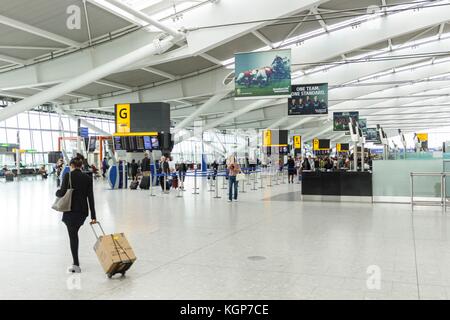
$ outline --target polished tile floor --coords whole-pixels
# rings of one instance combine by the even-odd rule
[[[282,184],[252,192],[249,185],[236,203],[228,203],[221,188],[222,199],[214,199],[205,182],[199,183],[200,195],[193,195],[191,186],[179,199],[176,192],[164,195],[158,189],[155,197],[150,197],[148,191],[109,190],[105,181],[95,181],[96,205],[99,219],[108,232],[125,232],[135,250],[138,260],[124,278],[108,279],[103,273],[93,249],[95,239],[87,223],[81,230],[80,256],[83,272],[79,277],[66,274],[66,268],[71,261],[65,226],[60,221],[60,214],[50,209],[56,185],[52,177],[47,182],[36,178],[13,182],[0,181],[1,214],[0,233],[0,299],[446,299],[450,297],[450,219],[438,208],[420,208],[412,215],[409,205],[301,202],[298,196],[300,184]]]

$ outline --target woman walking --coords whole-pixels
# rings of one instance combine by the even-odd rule
[[[65,212],[64,211],[62,221],[66,224],[70,241],[70,247],[73,259],[73,264],[68,270],[69,272],[76,273],[80,273],[81,271],[78,255],[79,241],[78,232],[88,216],[89,208],[91,215],[91,224],[96,224],[96,216],[94,202],[92,178],[82,172],[83,160],[79,158],[75,158],[70,161],[70,172],[64,175],[61,187],[56,193],[56,197],[63,197],[69,188],[73,189],[71,205],[71,211]]]
[[[229,184],[229,197],[228,202],[232,202],[233,196],[233,190],[234,192],[234,200],[237,201],[238,195],[238,182],[236,178],[237,174],[241,173],[241,169],[239,165],[234,157],[230,157],[228,162],[228,166]]]

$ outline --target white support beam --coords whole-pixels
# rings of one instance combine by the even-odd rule
[[[37,50],[50,51],[54,51],[63,49],[64,48],[58,47],[52,47],[34,46],[25,46],[7,45],[0,45],[0,49],[4,49],[21,50]]]
[[[85,119],[84,119],[73,114],[69,111],[68,111],[63,108],[59,108],[60,112],[61,112],[66,115],[73,120],[76,121],[80,120],[81,124],[96,132],[98,135],[107,136],[111,136],[111,134],[110,133],[105,131],[100,128],[99,128],[90,122]]]
[[[20,65],[22,66],[26,64],[26,62],[25,60],[14,57],[8,56],[9,55],[0,54],[0,61],[2,61],[14,64]]]
[[[274,47],[273,43],[266,37],[260,32],[256,30],[252,31],[253,36],[254,35],[265,44],[271,48],[273,49]]]
[[[39,93],[21,101],[11,106],[5,108],[0,111],[0,121],[5,120],[15,115],[28,110],[35,106],[49,101],[76,90],[81,87],[88,84],[101,79],[129,64],[133,63],[153,54],[160,54],[169,49],[177,39],[170,37],[157,43],[155,42],[149,44],[126,55],[111,61],[84,74]]]
[[[277,120],[273,123],[266,127],[266,129],[277,129],[282,125],[289,120],[288,115]]]
[[[297,128],[313,119],[313,117],[306,117],[298,121],[293,124],[286,127],[287,130],[292,130]]]
[[[324,30],[326,32],[328,32],[328,27],[322,17],[318,11],[317,7],[313,7],[312,9],[311,7],[311,11],[315,16],[321,26]]]
[[[27,24],[7,17],[0,14],[0,24],[6,25],[10,27],[30,33],[56,42],[64,44],[70,47],[79,47],[82,45],[77,42],[72,40],[50,32],[44,30]]]
[[[439,29],[438,34],[438,38],[441,39],[444,29],[444,28],[446,24],[445,22],[443,23],[441,23]]]
[[[91,99],[92,97],[87,95],[81,94],[74,92],[70,93],[67,93],[66,96],[69,96],[77,98],[86,99]],[[45,91],[46,89],[36,87],[32,87],[28,89],[30,89],[38,91]]]
[[[184,39],[185,35],[152,18],[146,14],[140,11],[135,10],[126,4],[122,2],[115,0],[105,0],[108,2],[130,14],[138,18],[155,27],[171,36],[175,37],[178,41]]]
[[[154,74],[167,78],[171,80],[175,80],[179,78],[179,77],[176,76],[171,74],[157,69],[152,67],[143,67],[145,68],[141,68],[141,69],[150,73]]]
[[[103,80],[98,80],[94,82],[101,85],[103,85],[119,89],[123,90],[130,91],[133,89],[132,87],[114,82],[102,79]]]
[[[213,63],[218,65],[222,65],[222,62],[219,60],[215,58],[210,55],[205,53],[201,53],[200,55],[199,53],[199,56]]]
[[[214,106],[222,99],[229,94],[232,90],[232,88],[229,88],[229,89],[222,92],[218,93],[207,100],[204,104],[199,107],[192,113],[175,126],[174,131],[174,133],[178,133],[180,130],[184,128],[193,121],[203,112]]]

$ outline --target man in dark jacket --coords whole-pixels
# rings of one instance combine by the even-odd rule
[[[150,160],[147,153],[146,153],[143,160],[142,159],[141,166],[141,170],[144,176],[149,176],[150,174]]]

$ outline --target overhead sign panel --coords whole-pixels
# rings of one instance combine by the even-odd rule
[[[116,130],[115,135],[128,136],[140,136],[157,135],[158,132],[170,132],[170,104],[158,102],[156,103],[143,103],[121,104],[115,105],[115,114]]]
[[[301,136],[295,136],[294,135],[293,140],[294,149],[301,149]]]
[[[350,129],[349,125],[350,123],[350,119],[352,119],[352,122],[355,123],[358,121],[359,117],[359,112],[334,112],[333,115],[333,130],[336,131],[349,131]]]
[[[324,115],[328,114],[328,83],[322,83],[320,84],[296,85],[291,85],[291,98],[288,99],[288,116],[305,115]]]
[[[281,50],[274,50],[258,52],[239,53],[235,54],[235,95],[236,99],[253,99],[261,97],[278,97],[282,96],[289,97],[291,92],[291,53],[290,49],[283,49]]]

